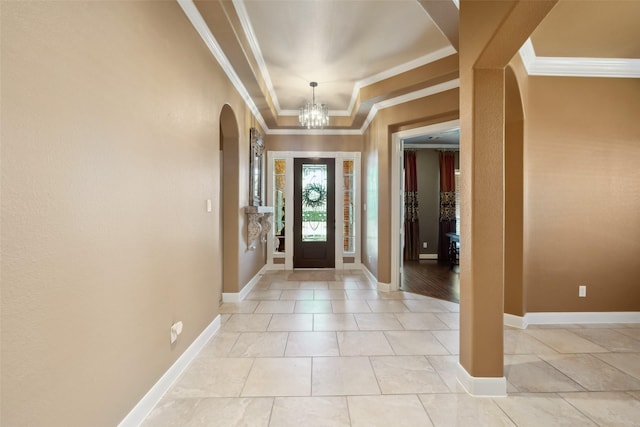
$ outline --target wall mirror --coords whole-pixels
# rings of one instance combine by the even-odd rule
[[[251,206],[262,206],[263,171],[263,162],[264,142],[262,136],[256,128],[250,128],[250,139],[251,143],[250,152],[250,200]]]

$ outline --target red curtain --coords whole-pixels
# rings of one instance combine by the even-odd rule
[[[405,184],[404,203],[404,250],[403,255],[405,260],[418,260],[420,251],[420,242],[418,210],[418,198],[416,160],[416,154],[415,150],[404,150],[404,180]]]
[[[449,251],[450,241],[446,234],[450,232],[456,232],[455,181],[455,161],[454,152],[440,152],[440,210],[438,256],[439,263],[449,263]]]

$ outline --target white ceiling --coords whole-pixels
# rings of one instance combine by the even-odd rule
[[[349,115],[358,91],[363,82],[370,83],[447,56],[456,52],[418,1],[399,0],[375,1],[342,1],[320,0],[294,1],[262,0],[233,0],[248,37],[254,40],[252,46],[259,63],[275,104],[281,114],[297,114],[297,109],[311,98],[310,81],[317,81],[316,100],[328,105],[332,115]]]

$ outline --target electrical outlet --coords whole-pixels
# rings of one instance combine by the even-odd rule
[[[579,288],[579,297],[586,297],[586,285],[580,285]]]
[[[428,245],[428,242],[423,242],[423,248],[426,249],[427,249]]]

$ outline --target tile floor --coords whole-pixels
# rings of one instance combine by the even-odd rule
[[[505,328],[505,367],[509,396],[505,398],[475,398],[467,395],[457,382],[455,374],[458,360],[458,305],[410,293],[378,293],[360,271],[329,271],[267,272],[244,302],[221,306],[222,327],[144,422],[144,426],[512,426],[640,426],[640,324],[536,326],[525,330]]]

